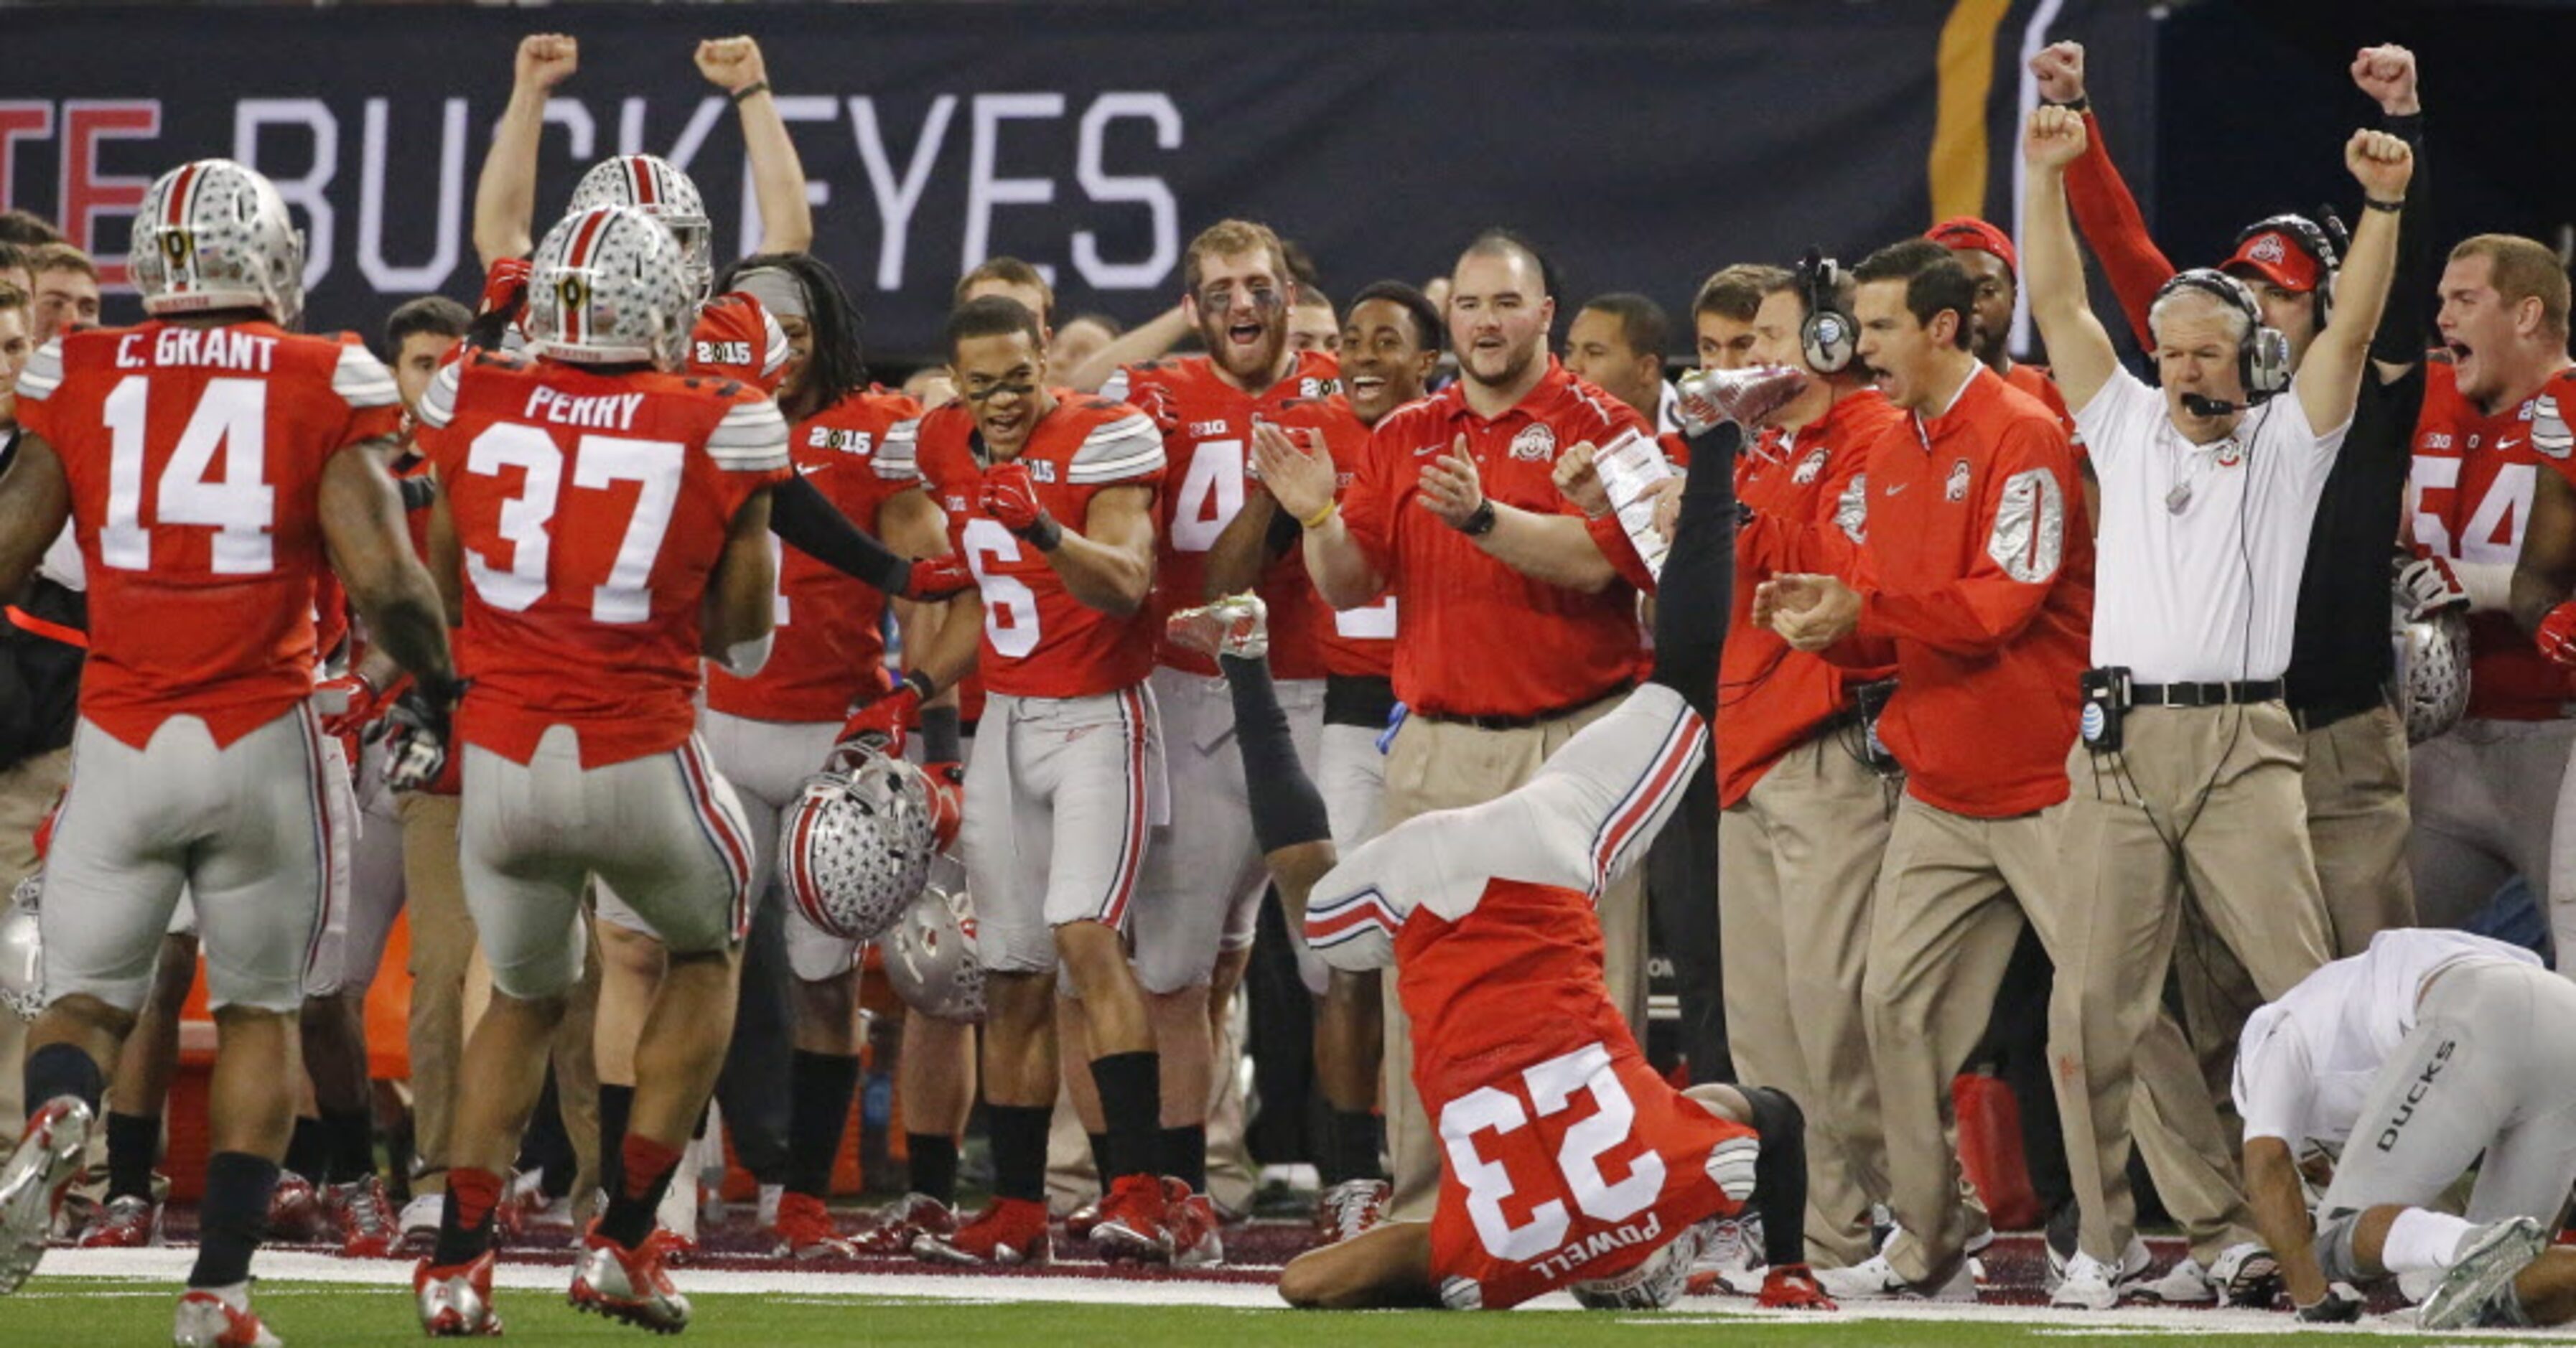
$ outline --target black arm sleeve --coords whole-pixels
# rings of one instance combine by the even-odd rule
[[[2437,283],[2435,229],[2422,113],[2411,116],[2385,118],[2383,129],[2407,141],[2414,153],[2414,166],[2405,197],[2391,288],[2369,351],[2373,359],[2392,364],[2414,364],[2424,361],[2430,340],[2427,309]]]
[[[1744,439],[1742,429],[1729,421],[1691,440],[1691,460],[1673,539],[1660,574],[1656,598],[1654,681],[1675,689],[1703,718],[1714,719],[1722,644],[1731,609],[1734,535],[1733,460]]]
[[[1804,1220],[1806,1214],[1808,1165],[1804,1137],[1805,1121],[1801,1107],[1786,1093],[1770,1088],[1738,1087],[1752,1107],[1761,1149],[1756,1165],[1756,1183],[1752,1203],[1762,1220],[1766,1262],[1774,1268],[1805,1263]]]
[[[1297,757],[1288,720],[1278,700],[1266,659],[1222,655],[1218,661],[1227,680],[1235,713],[1235,731],[1257,843],[1265,855],[1296,845],[1330,840],[1332,836],[1325,801]]]
[[[772,531],[785,543],[834,569],[890,594],[901,595],[910,581],[910,562],[863,532],[800,475],[773,488],[771,516]]]

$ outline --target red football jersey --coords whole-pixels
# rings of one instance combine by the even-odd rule
[[[1553,465],[1563,450],[1581,441],[1604,446],[1624,430],[1647,430],[1636,411],[1568,372],[1551,356],[1545,377],[1516,405],[1490,420],[1469,407],[1459,384],[1400,408],[1376,425],[1360,471],[1342,499],[1350,535],[1387,579],[1405,624],[1393,661],[1394,691],[1418,713],[1524,717],[1568,710],[1612,694],[1632,683],[1642,645],[1633,589],[1622,582],[1588,594],[1527,578],[1479,550],[1475,541],[1443,523],[1418,500],[1423,466],[1465,436],[1489,499],[1539,513],[1582,514],[1554,485]],[[1604,556],[1633,563],[1634,551],[1614,514],[1588,525]]]
[[[888,686],[882,625],[887,600],[883,591],[848,576],[795,549],[780,547],[774,648],[759,674],[746,681],[710,663],[705,674],[708,707],[732,715],[779,722],[841,721],[857,701],[884,692]],[[860,529],[876,534],[880,509],[891,497],[919,486],[912,465],[879,456],[889,430],[922,415],[919,403],[900,394],[856,392],[793,429],[789,452],[798,472]]]
[[[401,409],[392,373],[362,347],[289,332],[262,321],[200,329],[149,321],[137,327],[69,332],[37,351],[18,378],[17,417],[56,449],[68,478],[75,535],[88,576],[92,625],[80,701],[82,714],[122,741],[140,749],[169,715],[202,717],[219,747],[274,718],[311,693],[317,657],[314,608],[324,558],[317,506],[321,478],[328,459],[349,444],[394,433]]]
[[[1501,1309],[1571,1284],[1620,1274],[1691,1225],[1740,1210],[1708,1172],[1716,1148],[1754,1132],[1710,1113],[1652,1071],[1607,994],[1600,927],[1583,892],[1549,885],[1493,878],[1472,909],[1453,922],[1416,906],[1395,937],[1397,987],[1412,1024],[1415,1087],[1443,1140],[1443,1180],[1432,1224],[1432,1270],[1449,1302]],[[1460,1296],[1459,1278],[1474,1283],[1474,1300]]]
[[[790,353],[785,331],[758,301],[746,293],[731,292],[714,296],[701,306],[692,329],[687,367],[691,373],[729,378],[753,385],[766,393],[775,391]]]
[[[1904,414],[1873,388],[1840,397],[1822,418],[1792,434],[1772,428],[1737,458],[1733,474],[1737,499],[1765,522],[1738,532],[1729,636],[1721,655],[1719,714],[1714,727],[1721,807],[1735,805],[1784,754],[1845,707],[1849,684],[1887,671],[1854,671],[1792,648],[1776,631],[1750,622],[1757,585],[1777,572],[1848,571],[1856,558],[1867,520],[1868,460],[1874,443],[1902,420]],[[1772,542],[1793,528],[1799,525],[1829,546],[1838,537],[1849,552],[1837,562]]]
[[[915,460],[921,482],[947,514],[952,543],[977,575],[984,612],[979,668],[988,692],[1023,697],[1072,698],[1103,694],[1132,686],[1151,673],[1159,625],[1151,603],[1124,617],[1091,608],[1074,598],[1037,548],[1025,544],[979,506],[983,471],[972,415],[962,403],[952,403],[927,413],[908,434],[899,427],[882,452],[896,461]],[[1039,502],[1065,529],[1081,532],[1093,497],[1104,488],[1160,488],[1165,464],[1162,438],[1151,420],[1126,404],[1058,389],[1056,407],[1032,429],[1016,461],[1028,464]]]
[[[2481,412],[2458,391],[2455,369],[2446,359],[2428,362],[2424,398],[2416,429],[2410,488],[2414,503],[2411,530],[2415,542],[2437,556],[2474,563],[2513,565],[2520,555],[2542,463],[2568,475],[2566,460],[2544,458],[2531,445],[2535,397],[2488,416]],[[2470,616],[2472,663],[2468,716],[2512,720],[2555,720],[2576,693],[2568,673],[2544,658],[2508,613],[2488,612]]]
[[[1251,487],[1250,452],[1252,424],[1258,419],[1279,420],[1285,402],[1329,397],[1338,389],[1338,366],[1329,352],[1299,352],[1289,374],[1263,393],[1252,395],[1223,380],[1207,355],[1153,361],[1121,370],[1100,391],[1103,398],[1127,402],[1153,419],[1162,433],[1171,480],[1159,521],[1157,571],[1153,602],[1158,634],[1169,614],[1208,602],[1206,555],[1240,510]],[[1269,607],[1270,661],[1276,678],[1319,679],[1325,671],[1323,655],[1313,636],[1315,610],[1324,608],[1298,556],[1280,556],[1263,570],[1256,589]],[[1213,660],[1164,640],[1156,653],[1161,664],[1211,677],[1219,673]]]
[[[1369,605],[1336,612],[1316,594],[1309,616],[1326,673],[1334,675],[1385,678],[1392,674],[1398,605],[1390,592]],[[1320,432],[1335,466],[1338,489],[1347,491],[1366,456],[1370,432],[1340,395],[1321,401],[1293,401],[1282,406],[1279,421],[1293,429],[1314,429]],[[1302,557],[1292,553],[1290,560],[1302,565]]]
[[[420,403],[420,444],[436,465],[466,574],[464,674],[473,681],[458,717],[462,739],[524,764],[553,724],[577,727],[585,767],[617,763],[679,747],[692,733],[700,674],[701,602],[738,511],[755,492],[789,476],[785,422],[765,394],[735,381],[653,372],[608,374],[554,362],[480,353],[444,370]]]

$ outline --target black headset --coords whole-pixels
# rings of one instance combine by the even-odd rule
[[[1843,274],[1837,263],[1811,247],[1797,267],[1797,282],[1806,313],[1798,332],[1803,355],[1810,368],[1820,374],[1831,375],[1845,370],[1855,357],[1859,327],[1855,319],[1840,306],[1839,295],[1843,287]]]
[[[2158,303],[2181,290],[2195,290],[2219,299],[2243,314],[2248,322],[2238,346],[2238,371],[2248,407],[2262,403],[2290,387],[2291,375],[2288,342],[2283,333],[2263,325],[2259,307],[2250,289],[2241,280],[2213,268],[2196,268],[2180,271],[2159,288],[2154,300]]]
[[[2283,213],[2255,222],[2239,232],[2234,245],[2240,250],[2247,241],[2265,232],[2279,232],[2308,254],[2319,270],[2319,281],[2314,290],[2314,326],[2321,331],[2328,321],[2341,253],[2336,236],[2340,233],[2348,244],[2348,235],[2342,231],[2342,222],[2328,209],[2320,212],[2325,223],[2297,213]]]

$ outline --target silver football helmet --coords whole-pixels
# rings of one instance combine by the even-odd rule
[[[595,206],[626,206],[658,219],[681,244],[692,303],[703,301],[710,293],[714,274],[710,224],[700,192],[687,174],[658,155],[628,153],[594,164],[575,188],[568,211],[576,213]]]
[[[885,933],[924,889],[936,846],[928,780],[916,766],[877,751],[855,753],[846,769],[834,767],[809,778],[795,803],[782,815],[778,848],[780,875],[791,901],[821,930],[845,940],[874,941]]]
[[[679,246],[666,229],[647,215],[627,208],[604,205],[574,212],[556,225],[539,245],[532,264],[526,326],[533,351],[555,360],[587,364],[649,362],[663,369],[678,369],[683,362],[695,306],[683,276]]]
[[[293,225],[286,206],[270,179],[231,159],[212,158],[193,161],[162,175],[146,191],[133,219],[129,262],[131,277],[149,314],[159,316],[239,308],[262,308],[279,326],[292,327],[301,319],[305,238]]]
[[[937,1019],[980,1024],[985,1014],[984,973],[979,956],[975,915],[962,864],[944,852],[933,860],[928,884],[882,941],[883,967],[893,988],[911,1009]]]
[[[1611,1277],[1573,1283],[1567,1289],[1584,1308],[1596,1310],[1652,1310],[1667,1307],[1677,1302],[1686,1289],[1691,1266],[1696,1259],[1709,1224],[1705,1223],[1687,1228],[1631,1268]]]
[[[42,953],[38,911],[41,892],[41,871],[28,875],[18,883],[10,902],[0,909],[0,1004],[31,1021],[43,1010]]]
[[[2465,611],[2458,607],[2440,609],[2413,620],[2407,618],[2408,600],[2402,592],[2395,599],[2392,618],[2397,703],[2410,744],[2422,743],[2447,731],[2461,719],[2469,703],[2471,674],[2470,633]]]

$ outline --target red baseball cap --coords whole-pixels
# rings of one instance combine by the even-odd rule
[[[2313,291],[2320,281],[2319,263],[2297,239],[2282,229],[2265,229],[2247,236],[2220,269],[2239,276],[2249,272],[2285,290],[2302,293]]]
[[[2010,236],[2000,228],[1982,219],[1962,216],[1942,221],[1927,231],[1925,237],[1955,251],[1964,250],[1985,252],[1998,258],[2018,277],[2018,256]]]

